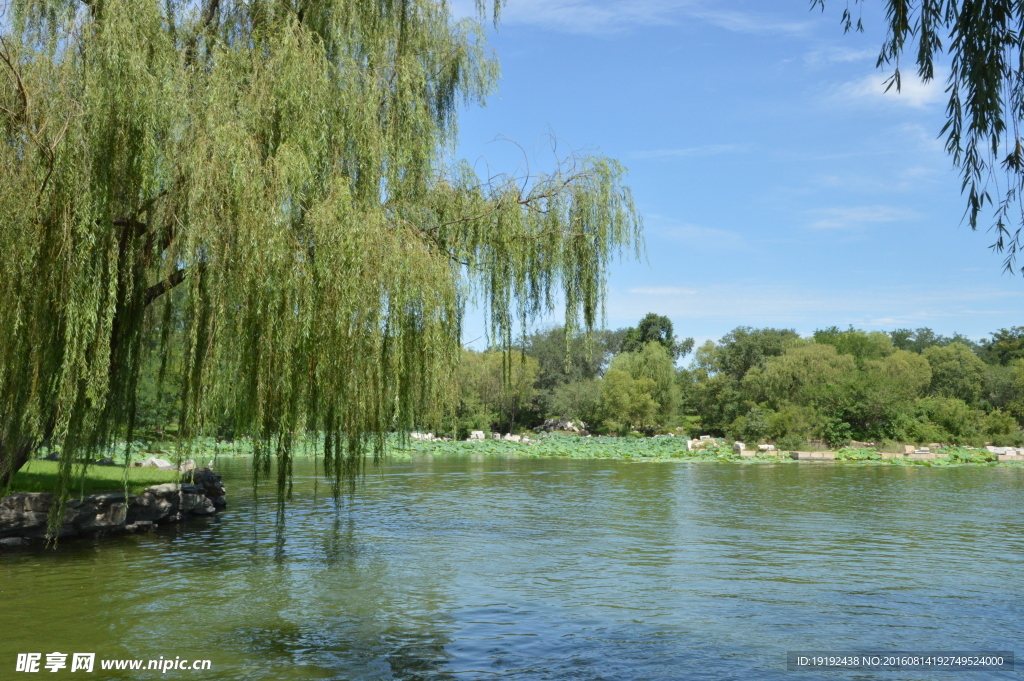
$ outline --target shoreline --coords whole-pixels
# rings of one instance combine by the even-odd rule
[[[619,460],[635,462],[710,462],[756,464],[781,464],[819,463],[939,467],[972,466],[1024,467],[1024,456],[998,454],[985,450],[953,446],[942,448],[934,452],[916,452],[909,454],[895,454],[864,447],[852,447],[827,450],[736,451],[725,443],[716,443],[694,451],[687,448],[686,439],[671,437],[638,438],[587,437],[571,435],[551,435],[527,442],[514,442],[503,440],[482,440],[417,442],[390,451],[410,460],[414,455],[508,455],[522,457],[603,460]]]
[[[63,520],[54,537],[49,535],[48,520],[56,498],[50,492],[15,492],[0,499],[0,549],[20,547],[42,541],[103,536],[111,536],[150,531],[163,524],[183,522],[195,517],[214,516],[226,508],[226,490],[219,475],[208,468],[192,469],[183,475],[180,482],[171,482],[150,486],[139,495],[122,491],[100,492],[69,499],[65,508]]]

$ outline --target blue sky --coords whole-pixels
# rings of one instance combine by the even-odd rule
[[[678,335],[717,339],[738,325],[787,327],[804,334],[832,325],[876,330],[928,326],[941,333],[960,332],[977,339],[998,328],[1023,324],[1024,278],[1003,273],[1001,256],[988,249],[992,235],[961,225],[964,206],[958,175],[937,136],[944,121],[945,94],[942,78],[926,86],[910,76],[911,64],[904,67],[903,93],[883,93],[887,72],[874,68],[885,30],[880,0],[864,2],[865,34],[844,34],[839,22],[844,0],[828,0],[826,12],[810,11],[808,0],[509,0],[491,43],[502,64],[501,90],[484,107],[462,113],[459,156],[512,173],[524,162],[519,148],[499,138],[510,138],[526,149],[532,168],[552,168],[551,135],[558,140],[559,152],[593,149],[622,162],[630,171],[628,181],[645,222],[647,261],[616,264],[609,282],[607,326],[630,326],[650,310],[670,317]],[[467,341],[480,335],[480,314],[467,319]],[[465,11],[472,3],[455,2],[455,9]]]

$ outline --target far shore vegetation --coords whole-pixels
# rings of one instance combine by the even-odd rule
[[[445,440],[427,443],[394,433],[386,439],[388,456],[400,458],[422,454],[458,454],[630,459],[733,460],[732,441],[743,441],[750,449],[767,442],[782,450],[836,450],[838,460],[898,464],[880,453],[900,451],[904,445],[940,445],[940,458],[920,465],[993,463],[985,445],[1024,447],[1024,326],[998,330],[979,342],[960,335],[941,336],[926,328],[877,332],[831,327],[804,337],[789,329],[741,327],[694,350],[692,339],[678,339],[668,318],[649,313],[634,328],[567,334],[562,326],[539,331],[517,341],[510,352],[463,350],[457,373],[458,405],[447,414],[411,428]],[[136,438],[126,450],[134,461],[154,455],[173,460],[252,456],[259,443],[237,430],[231,417],[211,422],[206,436],[178,443],[174,426],[180,419],[180,403],[175,397],[180,365],[159,366],[156,354],[141,370]],[[593,438],[557,433],[542,438],[537,429],[552,418],[572,422]],[[296,456],[322,454],[322,434],[296,437],[292,450]],[[717,437],[720,445],[701,452],[686,452],[686,438]],[[493,439],[510,432],[531,437],[530,445]],[[120,442],[107,452],[123,464],[126,445]],[[486,442],[464,442],[473,431],[484,431]],[[779,460],[772,456],[758,456],[753,461]]]
[[[980,343],[960,335],[941,336],[926,328],[885,332],[830,327],[804,337],[790,329],[738,327],[715,342],[709,341],[690,354],[693,340],[678,341],[668,319],[650,313],[636,328],[573,335],[567,344],[562,327],[536,333],[521,341],[505,366],[498,351],[465,351],[459,371],[460,402],[457,417],[447,431],[460,440],[470,431],[526,432],[555,416],[585,422],[591,434],[665,434],[708,435],[751,444],[770,443],[787,450],[836,449],[857,441],[883,447],[900,445],[1023,446],[1024,438],[1024,326],[998,330]]]

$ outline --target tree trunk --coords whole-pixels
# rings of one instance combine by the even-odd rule
[[[17,472],[28,462],[34,449],[33,443],[23,440],[8,447],[7,443],[0,441],[0,491],[4,490]]]

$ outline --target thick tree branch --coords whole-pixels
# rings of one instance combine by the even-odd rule
[[[124,228],[128,227],[133,229],[136,237],[141,236],[147,232],[149,228],[147,224],[131,218],[115,218],[111,221],[113,225]]]
[[[146,291],[144,299],[144,306],[148,306],[159,297],[182,283],[187,275],[190,268],[185,267],[175,271],[168,278],[149,287]]]

